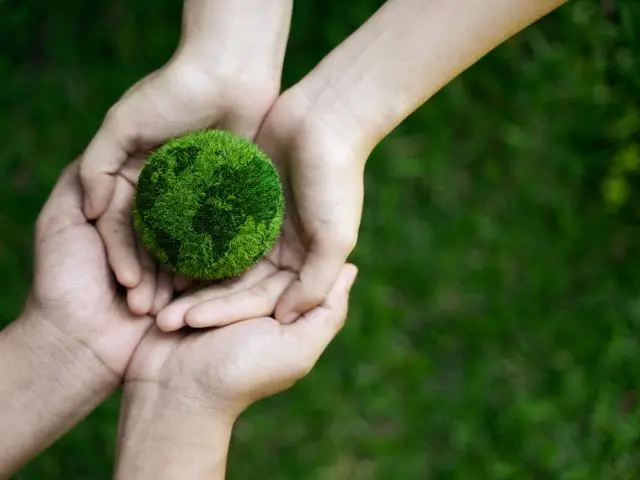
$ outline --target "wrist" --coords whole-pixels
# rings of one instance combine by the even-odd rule
[[[27,305],[23,314],[4,330],[0,339],[4,343],[0,353],[6,356],[1,365],[13,365],[12,374],[22,376],[25,381],[34,386],[51,387],[71,396],[80,392],[98,397],[104,396],[104,392],[110,392],[120,383],[121,377],[95,355],[93,350],[81,340],[74,337],[72,332],[67,332],[56,325],[56,319],[44,312]],[[33,381],[34,377],[38,379],[37,384]]]
[[[233,411],[222,406],[206,406],[184,394],[179,394],[154,382],[130,382],[125,385],[120,420],[118,440],[116,478],[130,479],[155,477],[160,479],[205,478],[224,478],[227,454],[233,426],[237,416]]]
[[[285,144],[292,145],[300,157],[306,157],[305,153],[313,152],[312,157],[322,161],[339,163],[354,162],[362,169],[378,141],[373,132],[336,99],[332,103],[318,96],[305,83],[301,82],[281,94],[264,123],[274,125],[278,131],[276,135]]]
[[[114,390],[119,379],[94,356],[89,349],[72,340],[50,322],[42,319],[33,310],[24,314],[5,329],[0,336],[0,432],[0,478],[14,471],[85,417]]]
[[[176,56],[195,59],[202,68],[231,75],[236,78],[258,79],[264,82],[279,84],[294,0],[274,0],[267,2],[260,0],[186,0],[184,7],[182,33]]]

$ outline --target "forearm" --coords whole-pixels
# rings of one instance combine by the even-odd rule
[[[290,25],[293,4],[293,0],[185,0],[183,18],[183,31],[179,50],[196,55],[201,61],[209,63],[215,68],[225,68],[235,73],[242,72],[252,75],[274,75],[279,83]]]
[[[95,357],[88,349],[66,337],[48,322],[29,316],[23,316],[0,333],[0,478],[6,478],[85,417],[111,393],[118,383],[118,378]]]
[[[235,416],[203,408],[195,402],[190,402],[165,392],[155,383],[138,383],[126,385],[121,412],[116,465],[116,479],[130,480],[154,478],[155,480],[190,479],[224,479],[228,449]]]
[[[502,42],[562,4],[565,0],[390,0],[359,29],[331,53],[293,89],[309,102],[314,116],[325,116],[325,122],[339,122],[341,131],[364,144],[365,149],[370,150],[406,117],[451,80]]]

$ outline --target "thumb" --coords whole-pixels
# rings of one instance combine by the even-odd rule
[[[291,323],[297,319],[300,315],[322,303],[342,269],[349,254],[355,245],[355,241],[341,241],[331,236],[314,239],[297,278],[287,289],[283,294],[276,307],[275,314],[276,319],[286,324]]]
[[[127,159],[129,155],[135,148],[135,131],[127,127],[125,117],[119,110],[113,110],[108,113],[99,130],[87,147],[81,158],[80,169],[80,179],[85,193],[84,206],[85,215],[90,219],[95,219],[104,213],[108,206],[115,189],[115,175]]]
[[[323,304],[310,311],[294,323],[285,327],[289,331],[296,337],[296,344],[299,344],[304,351],[313,356],[313,364],[344,325],[347,317],[349,295],[358,273],[357,267],[351,264],[346,264],[341,269],[337,279],[328,294]]]

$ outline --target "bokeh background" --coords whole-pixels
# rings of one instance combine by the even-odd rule
[[[361,269],[347,326],[311,375],[290,391],[253,406],[240,420],[231,447],[229,478],[330,479],[512,479],[623,480],[640,478],[640,410],[638,401],[640,315],[638,174],[640,161],[640,1],[575,0],[494,51],[439,93],[377,148],[367,167],[365,214],[359,244],[352,257]],[[0,0],[0,324],[7,323],[18,314],[30,283],[33,223],[61,168],[83,150],[110,105],[136,80],[162,65],[171,54],[179,34],[181,1],[133,0],[86,1]],[[20,479],[108,479],[111,473],[118,406],[117,395],[22,471]],[[292,84],[384,2],[379,0],[308,0],[296,2],[284,86]]]

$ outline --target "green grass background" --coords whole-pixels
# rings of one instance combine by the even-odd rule
[[[638,169],[640,162],[640,1],[575,0],[493,52],[432,99],[375,150],[367,169],[365,212],[360,242],[352,257],[362,270],[352,299],[349,323],[311,375],[290,391],[253,406],[239,421],[231,447],[229,477],[326,480],[395,479],[529,479],[598,480],[640,478],[640,409],[637,403],[640,323]],[[61,167],[78,155],[96,130],[105,111],[132,82],[161,65],[170,55],[178,36],[181,1],[123,0],[46,2],[38,0],[0,0],[0,325],[17,316],[30,283],[32,234],[35,219]],[[111,474],[118,402],[114,397],[20,473],[18,479],[108,479]],[[383,2],[379,1],[306,0],[297,2],[284,80],[291,85]]]

